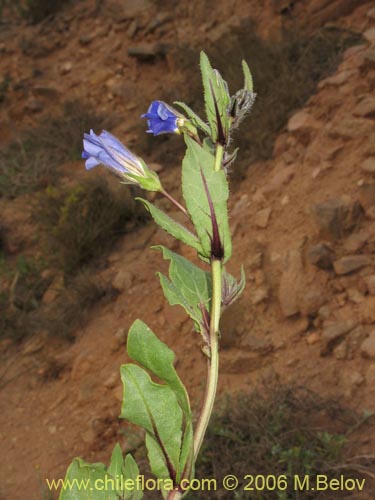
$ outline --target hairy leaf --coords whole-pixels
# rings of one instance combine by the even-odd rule
[[[136,198],[144,204],[157,224],[169,234],[180,241],[191,247],[195,249],[201,254],[202,248],[198,238],[192,233],[182,225],[170,217],[165,213],[147,200],[140,198]]]
[[[211,129],[211,137],[214,143],[218,142],[225,145],[229,137],[230,120],[228,114],[228,107],[230,103],[230,97],[228,91],[227,83],[223,79],[218,71],[213,69],[206,54],[202,50],[200,58],[200,63],[204,92],[205,106],[207,118]]]
[[[208,196],[209,195],[212,201],[214,213],[217,222],[221,243],[224,248],[224,257],[223,261],[226,262],[231,257],[231,239],[228,221],[227,204],[228,195],[229,195],[228,185],[225,173],[222,168],[219,172],[214,171],[214,164],[215,160],[214,156],[188,136],[185,134],[185,140],[187,144],[187,151],[183,161],[182,172],[182,188],[186,206],[194,225],[202,246],[204,258],[210,258],[211,254],[211,242],[213,238],[213,227]],[[206,183],[208,195],[205,188]]]

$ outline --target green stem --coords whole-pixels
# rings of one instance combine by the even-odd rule
[[[212,412],[217,390],[219,363],[219,355],[218,353],[219,341],[218,337],[219,333],[219,327],[222,293],[222,276],[221,261],[217,260],[212,260],[211,264],[212,282],[213,291],[212,292],[212,303],[210,323],[210,358],[208,361],[208,377],[204,401],[201,413],[197,425],[194,438],[194,450],[195,460],[197,459]]]
[[[216,172],[220,171],[222,164],[223,157],[224,153],[224,149],[222,145],[218,144],[216,148],[215,165],[214,169]]]
[[[184,213],[184,215],[190,219],[190,217],[186,209],[171,195],[166,191],[163,189],[159,192],[163,195],[183,213]]]

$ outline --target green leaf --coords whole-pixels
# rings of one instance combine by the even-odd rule
[[[230,98],[227,84],[223,79],[218,71],[213,69],[206,54],[202,50],[200,57],[200,63],[204,92],[205,106],[207,118],[211,129],[211,137],[214,143],[221,142],[223,138],[227,141],[229,137],[230,120],[228,114],[228,107],[230,103]]]
[[[129,364],[121,366],[121,376],[124,387],[124,395],[121,416],[145,429],[156,441],[163,453],[165,463],[169,472],[169,477],[176,479],[179,468],[180,451],[181,447],[183,414],[175,393],[169,385],[161,385],[153,382],[145,370],[136,365]]]
[[[123,467],[124,461],[122,451],[120,445],[117,443],[114,448],[113,453],[112,451],[111,461],[107,471],[112,477],[113,478],[119,478],[124,475],[123,474]]]
[[[203,249],[203,257],[207,259],[211,257],[211,239],[213,234],[213,230],[209,203],[202,176],[204,176],[212,202],[218,226],[220,238],[222,244],[224,248],[224,263],[231,257],[231,239],[228,221],[227,202],[229,193],[228,184],[225,173],[222,168],[219,172],[214,171],[214,166],[215,160],[214,156],[188,136],[184,135],[187,146],[187,151],[183,161],[182,170],[182,189],[187,209],[194,225],[201,244]]]
[[[124,478],[128,481],[130,480],[134,481],[134,485],[137,485],[137,479],[139,476],[139,469],[134,459],[131,454],[127,454],[124,461],[123,468],[123,474]],[[123,500],[141,500],[143,497],[143,491],[135,487],[132,491],[130,488],[124,488],[124,493]]]
[[[248,65],[245,60],[242,60],[242,66],[244,77],[244,90],[248,91],[253,92],[253,79]]]
[[[134,408],[129,408],[135,403],[127,396],[127,392],[134,391],[134,382],[128,380],[127,385],[124,381],[124,396],[123,409],[129,406],[127,413],[123,412],[122,416],[143,427],[147,430],[146,443],[153,472],[158,477],[166,478],[170,477],[170,471],[165,456],[165,450],[174,462],[177,483],[180,479],[185,468],[192,470],[193,447],[192,417],[188,395],[185,388],[177,374],[174,367],[175,356],[172,350],[157,338],[150,328],[140,320],[136,320],[130,329],[127,342],[127,348],[129,356],[149,370],[168,385],[161,386],[152,382],[153,386],[147,383],[150,393],[155,392],[152,397],[147,396],[147,404],[151,413],[156,412],[153,422],[159,422],[158,418],[163,421],[163,415],[158,413],[161,397],[165,397],[163,429],[158,429],[157,433],[146,424],[148,418],[144,408],[140,413],[139,408],[141,402],[137,402],[138,416],[134,416],[133,412]],[[173,447],[172,452],[162,443],[168,442],[170,438],[162,432],[165,426],[173,428],[178,438]],[[179,425],[174,421],[170,422],[175,412]],[[166,392],[162,393],[159,388],[163,388]],[[125,365],[121,371],[127,367],[132,365]],[[179,455],[177,463],[177,446]],[[171,393],[176,397],[174,401]],[[136,397],[133,393],[130,397]],[[152,389],[156,386],[157,390]]]
[[[170,217],[161,210],[147,200],[138,197],[136,199],[142,202],[149,211],[155,222],[163,229],[169,234],[180,241],[195,249],[200,253],[202,252],[202,248],[200,243],[197,237],[187,229],[176,221]]]
[[[179,377],[174,367],[175,357],[174,353],[165,343],[161,342],[148,326],[140,320],[136,320],[131,327],[128,334],[127,345],[127,350],[130,357],[142,365],[170,386],[173,390],[185,414],[185,418],[189,418],[191,414],[189,399],[186,390]]]
[[[106,470],[104,464],[89,464],[79,458],[75,458],[68,468],[63,487],[60,494],[59,500],[118,500],[118,496],[115,488],[113,484],[113,480]]]
[[[183,257],[162,246],[157,246],[156,249],[160,249],[163,253],[164,258],[170,260],[169,275],[170,281],[160,273],[158,273],[163,289],[168,300],[171,305],[180,304],[195,322],[201,323],[202,319],[201,304],[210,312],[210,303],[212,291],[212,281],[211,274],[201,269]]]
[[[205,134],[210,135],[211,133],[210,127],[187,105],[184,103],[179,101],[175,101],[174,104],[175,104],[182,108],[188,116],[192,123],[198,128],[202,130]]]

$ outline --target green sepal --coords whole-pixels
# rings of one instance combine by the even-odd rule
[[[228,115],[228,108],[231,100],[229,94],[227,84],[218,71],[213,69],[206,54],[202,51],[200,55],[200,65],[204,90],[205,109],[211,132],[211,138],[214,143],[220,143],[224,146],[229,141],[230,119]]]
[[[201,326],[203,321],[202,310],[202,305],[209,313],[212,290],[212,281],[211,274],[203,270],[183,257],[162,246],[157,246],[153,247],[162,251],[164,259],[170,260],[169,273],[170,280],[160,273],[158,273],[164,293],[170,305],[181,305],[196,324],[197,331],[201,331]]]
[[[242,59],[242,66],[244,77],[244,90],[251,92],[253,92],[253,80],[251,72],[249,67],[246,61]]]
[[[210,135],[211,131],[209,125],[202,120],[188,105],[184,103],[179,101],[175,101],[174,103],[183,109],[190,119],[194,126],[198,128],[203,131],[206,135]]]
[[[185,135],[185,139],[187,146],[187,151],[183,161],[182,170],[182,190],[186,205],[188,211],[194,226],[202,247],[202,252],[200,255],[205,259],[210,259],[211,255],[211,242],[213,238],[213,228],[208,198],[205,187],[203,177],[204,177],[213,206],[218,228],[221,243],[224,249],[224,255],[223,262],[225,262],[230,258],[232,250],[230,230],[228,220],[227,202],[229,194],[228,184],[224,170],[214,171],[215,157],[206,149],[193,140],[189,136]]]
[[[202,247],[200,243],[198,238],[186,228],[182,225],[170,217],[164,212],[151,203],[149,201],[139,197],[135,199],[141,201],[150,213],[155,222],[163,229],[169,234],[178,240],[193,248],[199,252],[197,253],[202,253]]]
[[[156,192],[158,192],[162,190],[162,186],[159,178],[156,172],[152,171],[147,168],[146,173],[147,173],[147,177],[137,176],[133,176],[137,181],[142,189],[149,191]],[[126,175],[131,176],[131,173]]]

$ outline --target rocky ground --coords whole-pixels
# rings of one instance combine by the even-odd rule
[[[234,254],[229,271],[238,276],[243,262],[248,284],[240,301],[223,314],[220,392],[251,389],[258,382],[278,375],[283,383],[303,384],[324,396],[334,397],[357,411],[375,411],[375,11],[372,2],[326,1],[296,2],[292,14],[288,3],[270,2],[269,9],[262,9],[263,2],[235,1],[230,9],[227,2],[208,19],[203,3],[174,7],[173,1],[155,15],[155,5],[145,1],[125,2],[119,16],[115,2],[109,2],[105,15],[97,16],[91,2],[76,2],[57,17],[52,32],[50,23],[33,26],[12,23],[4,24],[0,39],[1,70],[17,82],[3,106],[0,122],[1,141],[11,138],[14,129],[32,125],[38,117],[51,110],[63,96],[86,96],[100,111],[136,116],[144,112],[145,102],[157,97],[166,73],[170,82],[177,80],[169,47],[178,42],[211,43],[229,22],[226,17],[250,15],[258,20],[261,33],[274,38],[285,23],[310,18],[309,26],[340,20],[341,25],[363,33],[363,43],[347,50],[337,72],[319,83],[319,88],[302,109],[295,112],[275,142],[273,159],[251,165],[245,180],[234,190],[231,202]],[[166,268],[159,255],[148,248],[150,244],[172,244],[175,251],[187,252],[150,224],[117,243],[97,277],[111,284],[119,293],[113,301],[96,307],[73,345],[37,335],[16,346],[6,341],[1,342],[2,376],[0,423],[3,455],[0,490],[0,499],[42,498],[42,478],[62,477],[72,457],[79,455],[90,461],[107,461],[116,440],[133,447],[132,431],[117,419],[122,393],[118,367],[127,360],[124,345],[128,328],[138,316],[177,352],[177,368],[197,407],[202,394],[206,367],[197,338],[182,311],[165,304],[155,271]],[[20,200],[2,202],[3,223],[10,238],[27,233],[29,214]],[[114,130],[129,145],[137,144],[134,123],[126,118]],[[363,434],[357,446],[364,453],[374,453],[374,436]],[[164,183],[176,191],[176,174],[159,166]],[[46,366],[59,366],[57,378],[46,378]],[[83,169],[82,162],[66,165],[70,176]]]

